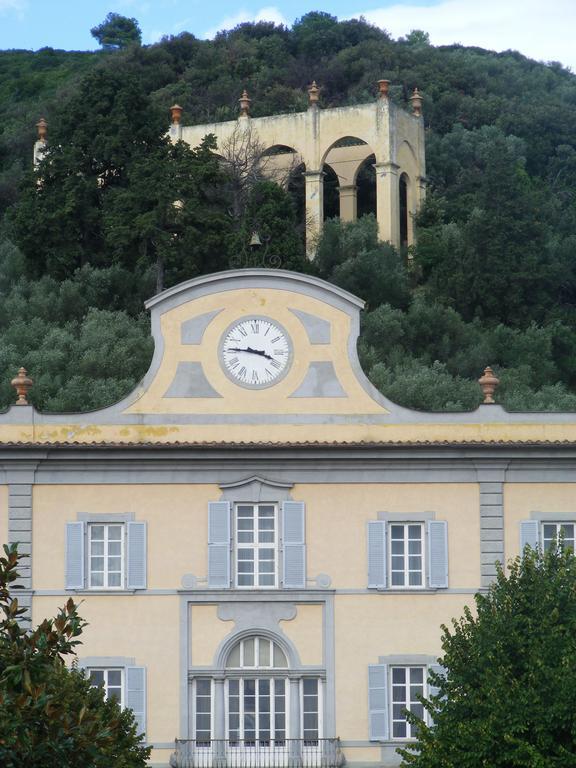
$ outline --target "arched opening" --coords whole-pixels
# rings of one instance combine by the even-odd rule
[[[288,177],[286,188],[292,199],[295,207],[298,232],[303,243],[305,239],[306,225],[306,202],[305,177],[306,167],[304,163],[301,163],[293,168]]]
[[[325,163],[323,167],[323,220],[340,216],[340,210],[339,179],[335,171],[332,166]]]
[[[399,219],[400,245],[402,249],[406,249],[409,245],[408,238],[409,217],[408,204],[408,187],[409,181],[406,173],[402,173],[399,180]]]
[[[357,201],[357,217],[359,218],[370,213],[376,216],[376,173],[374,165],[376,161],[374,153],[365,159],[360,166],[356,175]]]

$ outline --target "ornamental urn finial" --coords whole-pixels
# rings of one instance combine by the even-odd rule
[[[422,106],[423,100],[418,88],[416,86],[410,98],[411,105],[412,103],[413,114],[419,118],[422,114]]]
[[[240,110],[240,117],[248,117],[249,115],[251,100],[246,89],[244,89],[241,96],[239,100]]]
[[[385,79],[381,79],[377,81],[378,87],[378,95],[380,99],[387,99],[389,95],[390,80]]]
[[[46,142],[47,138],[47,132],[48,124],[45,118],[42,116],[36,124],[38,140],[42,142]]]
[[[183,109],[179,104],[175,103],[170,108],[172,124],[176,125],[180,124],[182,115]]]
[[[15,388],[18,396],[17,400],[15,404],[19,406],[28,406],[27,394],[33,384],[33,380],[27,376],[27,372],[25,368],[21,367],[18,372],[18,375],[11,381],[11,385]]]
[[[308,89],[309,101],[310,106],[313,107],[318,106],[320,90],[315,80],[314,80]]]
[[[494,404],[495,402],[493,396],[497,386],[499,385],[500,381],[495,375],[491,367],[487,366],[485,369],[483,374],[478,381],[482,389],[484,396],[483,404]]]

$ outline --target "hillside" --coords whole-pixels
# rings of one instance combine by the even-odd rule
[[[494,366],[502,381],[498,397],[509,409],[576,409],[576,77],[557,64],[540,64],[514,52],[498,54],[476,48],[431,46],[422,32],[397,40],[361,21],[338,22],[327,14],[311,13],[287,30],[267,23],[242,25],[207,42],[185,33],[152,46],[94,53],[0,51],[0,389],[0,407],[13,401],[8,381],[22,363],[35,378],[34,401],[39,407],[54,410],[83,410],[111,403],[130,390],[146,370],[151,354],[147,317],[141,313],[142,301],[162,284],[251,262],[246,244],[256,221],[274,253],[268,264],[313,271],[368,300],[361,343],[362,362],[371,379],[388,397],[404,405],[435,410],[472,409],[480,398],[476,380],[486,363]],[[327,224],[314,266],[306,263],[298,233],[298,210],[292,198],[274,185],[257,179],[242,186],[232,171],[218,166],[206,145],[195,151],[169,147],[163,138],[171,103],[181,103],[187,124],[230,119],[237,115],[237,100],[244,86],[251,92],[253,116],[306,109],[306,88],[313,78],[321,85],[323,107],[372,101],[378,78],[392,80],[392,97],[403,105],[416,84],[424,95],[429,185],[428,202],[419,219],[419,240],[409,258],[376,241],[374,223],[369,215],[354,225]],[[48,119],[51,150],[40,193],[30,170],[36,120],[43,114]],[[185,203],[177,218],[173,212],[174,190]]]

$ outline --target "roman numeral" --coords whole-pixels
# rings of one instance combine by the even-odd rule
[[[273,354],[278,355],[283,355],[287,354],[287,350],[283,349],[274,349],[273,352]]]
[[[259,334],[259,324],[257,321],[253,321],[252,323],[251,321],[251,331],[254,333]]]
[[[241,335],[245,337],[247,336],[247,332],[243,327],[239,327],[238,330]]]
[[[271,341],[271,343],[276,343],[279,339],[280,341],[281,336],[278,336],[274,338]]]
[[[252,380],[253,382],[257,382],[259,381],[259,377],[257,372],[253,370],[252,375]]]
[[[280,370],[281,366],[279,362],[275,360],[272,360],[270,364],[275,368]]]
[[[240,368],[239,375],[240,377],[244,377],[246,373],[246,368],[247,367],[243,366]]]

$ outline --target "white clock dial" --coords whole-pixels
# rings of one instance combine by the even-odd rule
[[[285,375],[290,367],[292,355],[291,343],[286,332],[278,323],[262,317],[248,317],[234,323],[223,336],[220,353],[221,362],[225,372],[234,382],[249,388],[265,388],[275,383]]]

